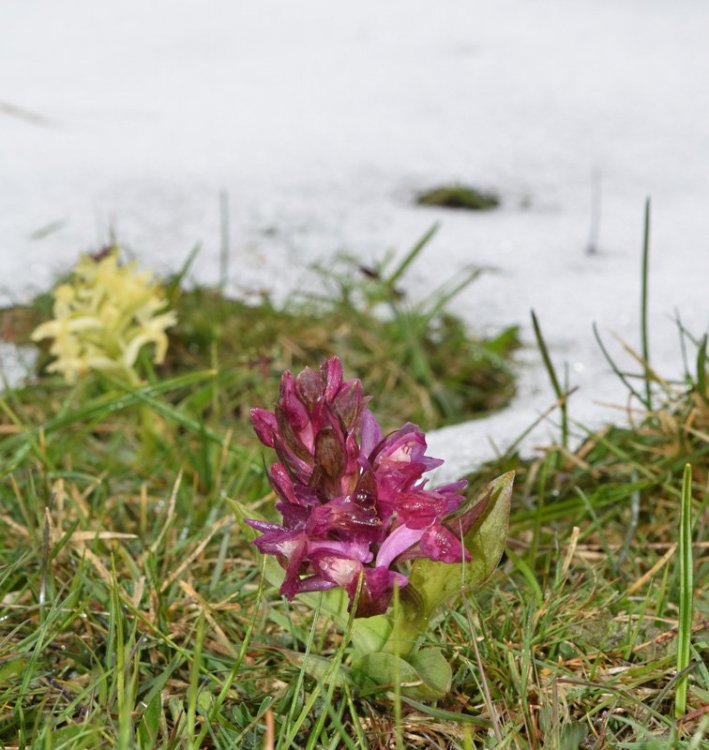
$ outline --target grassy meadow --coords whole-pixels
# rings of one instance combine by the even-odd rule
[[[166,361],[155,366],[145,351],[138,360],[139,386],[98,371],[71,384],[45,369],[50,359],[43,345],[36,376],[0,397],[0,748],[276,749],[502,748],[706,748],[709,735],[709,602],[705,593],[709,562],[709,396],[705,342],[679,329],[688,354],[683,381],[669,383],[646,367],[635,380],[619,372],[638,396],[616,424],[594,433],[573,420],[573,400],[560,390],[540,331],[540,357],[546,359],[562,412],[558,442],[529,460],[511,450],[470,476],[470,493],[504,471],[517,471],[507,552],[497,571],[483,589],[440,614],[422,639],[442,649],[454,672],[451,691],[436,703],[412,700],[393,684],[362,692],[315,677],[304,656],[347,659],[347,646],[329,618],[296,599],[289,603],[265,580],[263,560],[240,525],[240,506],[276,518],[264,465],[273,460],[255,439],[248,422],[249,407],[273,405],[282,369],[316,365],[329,354],[340,354],[348,377],[359,376],[385,429],[412,420],[429,429],[484,414],[507,404],[515,389],[511,354],[518,343],[513,326],[489,340],[476,338],[446,305],[476,274],[413,304],[405,295],[405,272],[423,244],[398,265],[336,271],[324,279],[326,292],[277,305],[266,296],[250,301],[227,299],[218,289],[185,287],[184,270],[166,283],[168,300],[177,313]],[[32,304],[3,311],[5,339],[25,344],[34,326],[51,316],[51,297],[43,293]]]

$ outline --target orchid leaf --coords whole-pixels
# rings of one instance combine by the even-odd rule
[[[353,686],[354,682],[350,668],[344,665],[340,664],[338,668],[333,670],[333,666],[332,659],[310,654],[306,655],[299,652],[287,650],[281,651],[289,661],[302,670],[309,676],[320,682],[324,681],[327,684],[334,684],[335,687]]]
[[[405,696],[416,699],[420,696],[424,698],[423,692],[427,692],[432,698],[434,693],[441,698],[449,692],[452,681],[452,668],[440,649],[436,648],[425,648],[414,653],[410,658],[410,662],[424,682],[423,690],[417,693],[404,691]]]
[[[355,619],[352,626],[351,637],[351,641],[356,651],[360,655],[379,652],[387,641],[391,632],[392,624],[390,618],[382,615],[378,615],[372,617]]]
[[[451,667],[439,649],[427,648],[416,653],[409,661],[390,653],[371,653],[363,657],[356,672],[365,689],[370,688],[375,691],[388,691],[394,688],[398,678],[402,695],[416,700],[431,701],[437,700],[445,696],[450,688],[452,677]]]
[[[477,589],[488,579],[495,569],[504,551],[507,539],[514,472],[508,472],[492,481],[480,490],[469,512],[477,514],[476,519],[464,538],[464,543],[472,558],[468,563],[450,564],[423,559],[417,560],[413,566],[409,585],[419,593],[422,601],[422,612],[404,614],[410,619],[414,617],[426,621],[437,609],[462,591],[467,592]]]
[[[514,476],[514,472],[509,472],[493,480],[488,486],[493,490],[489,508],[465,536],[465,544],[473,559],[466,566],[466,586],[475,589],[480,587],[492,574],[496,568],[506,547],[509,528],[509,522]]]
[[[360,680],[364,689],[374,692],[384,692],[394,689],[398,677],[400,684],[404,686],[417,686],[422,683],[422,680],[412,665],[400,657],[390,653],[370,653],[363,657],[356,670],[356,674]]]

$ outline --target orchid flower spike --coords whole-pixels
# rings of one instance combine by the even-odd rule
[[[253,542],[263,554],[274,554],[286,571],[280,591],[290,599],[302,592],[322,591],[341,586],[349,595],[351,608],[362,577],[356,616],[369,616],[387,612],[395,584],[404,588],[409,581],[400,563],[420,557],[451,564],[471,558],[460,540],[473,521],[457,511],[463,502],[464,481],[429,490],[424,474],[444,462],[426,455],[426,438],[418,426],[409,423],[385,436],[367,404],[359,379],[343,380],[342,363],[332,356],[317,371],[307,368],[295,377],[287,370],[281,378],[279,398],[274,410],[252,409],[253,428],[262,443],[274,450],[279,460],[270,467],[270,481],[279,501],[276,506],[283,519],[281,524],[249,519],[248,523],[262,534]]]
[[[168,310],[163,289],[153,281],[149,273],[137,272],[134,263],[119,264],[117,248],[112,248],[98,257],[83,255],[74,269],[70,281],[60,285],[54,290],[54,319],[38,326],[32,334],[32,340],[53,339],[50,350],[55,359],[48,367],[49,372],[60,372],[70,384],[91,370],[102,370],[123,375],[132,381],[138,381],[134,368],[141,348],[152,343],[154,347],[153,361],[160,363],[164,359],[168,344],[166,329],[176,323],[175,312]]]

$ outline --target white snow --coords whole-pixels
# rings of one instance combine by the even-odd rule
[[[682,374],[674,310],[697,335],[706,330],[709,226],[709,5],[699,0],[676,3],[635,0],[374,1],[164,0],[99,3],[86,0],[5,0],[0,7],[0,250],[4,298],[18,299],[46,286],[75,260],[78,250],[101,246],[113,232],[147,266],[164,272],[178,267],[196,242],[203,245],[194,273],[202,281],[217,281],[219,249],[219,191],[229,192],[232,247],[230,289],[267,286],[282,296],[305,281],[307,265],[345,247],[369,260],[393,246],[403,253],[437,220],[442,229],[408,278],[415,295],[473,265],[495,267],[456,301],[455,308],[480,332],[519,322],[530,344],[529,309],[535,308],[557,364],[568,363],[570,384],[580,386],[570,402],[571,416],[587,423],[618,416],[595,402],[625,403],[625,391],[602,358],[590,330],[594,320],[615,352],[611,332],[638,348],[640,260],[643,199],[652,195],[651,358],[656,368],[671,378]],[[488,420],[447,429],[431,435],[432,452],[447,457],[452,474],[491,454],[488,436],[500,445],[511,440],[553,401],[535,350],[524,351],[519,396],[509,410]],[[500,211],[477,215],[414,207],[416,191],[457,179],[500,191],[505,203]],[[600,181],[603,201],[598,255],[586,256],[594,178]],[[548,425],[528,445],[557,433]]]

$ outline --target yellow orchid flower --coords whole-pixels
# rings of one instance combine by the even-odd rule
[[[176,313],[166,309],[167,304],[162,286],[153,281],[150,273],[137,271],[134,262],[123,265],[119,263],[118,248],[114,248],[98,260],[88,255],[81,256],[69,283],[59,285],[54,291],[54,319],[38,326],[31,335],[33,340],[54,339],[49,352],[56,357],[47,370],[61,373],[70,383],[91,370],[111,371],[128,376],[131,381],[138,381],[134,368],[141,349],[146,345],[154,345],[153,359],[157,364],[164,360],[168,345],[166,329],[176,323]]]

